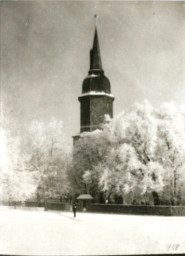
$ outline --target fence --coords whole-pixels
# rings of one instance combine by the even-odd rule
[[[105,213],[114,213],[125,214],[144,215],[153,215],[172,216],[185,216],[185,206],[147,206],[149,205],[144,206],[132,205],[104,204],[90,204],[87,210],[88,212]]]
[[[132,205],[110,204],[97,204],[93,203],[87,205],[87,212],[102,213],[128,214],[139,215],[148,215],[169,216],[185,216],[185,206],[151,206],[145,205],[147,206]],[[70,203],[63,203],[56,201],[48,201],[46,206],[43,201],[39,203],[36,201],[26,201],[25,203],[17,202],[5,203],[1,203],[1,205],[19,208],[19,207],[24,208],[42,208],[47,206],[48,211],[49,210],[69,211],[73,210]],[[77,211],[83,211],[83,209],[78,206],[77,207]]]

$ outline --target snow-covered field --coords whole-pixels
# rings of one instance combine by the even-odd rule
[[[13,254],[36,255],[86,255],[97,254],[101,255],[106,254],[129,254],[162,253],[185,253],[185,217],[170,217],[140,216],[108,214],[77,213],[77,218],[74,220],[72,212],[34,211],[29,211],[0,208],[0,254]]]

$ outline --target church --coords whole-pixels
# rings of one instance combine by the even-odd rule
[[[113,107],[114,97],[111,93],[111,85],[109,80],[104,74],[101,57],[97,27],[95,26],[94,36],[92,49],[90,51],[90,66],[87,77],[83,80],[82,85],[82,92],[78,99],[80,103],[80,130],[79,134],[73,137],[73,141],[74,149],[77,142],[81,136],[85,132],[91,132],[97,129],[101,129],[103,122],[104,124],[105,115],[109,115],[113,119]],[[104,202],[104,197],[103,192],[99,192],[101,193],[96,194],[96,199],[94,198],[96,202]],[[74,163],[79,158],[74,153],[73,157]],[[85,187],[81,189],[81,193],[88,193]]]
[[[101,57],[100,50],[98,35],[97,27],[95,27],[93,46],[90,52],[90,68],[87,77],[83,80],[82,87],[82,94],[78,98],[80,105],[80,133],[93,131],[101,127],[101,125],[104,121],[104,117],[107,113],[112,119],[113,115],[113,105],[114,97],[111,93],[111,85],[109,80],[104,74]],[[74,139],[78,136],[74,136]]]

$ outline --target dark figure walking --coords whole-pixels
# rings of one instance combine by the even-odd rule
[[[77,208],[75,203],[74,202],[73,207],[74,219],[76,216],[76,208]]]

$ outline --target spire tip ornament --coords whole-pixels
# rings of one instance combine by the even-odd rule
[[[97,20],[98,16],[96,12],[94,15],[95,22],[95,26],[97,26]]]

